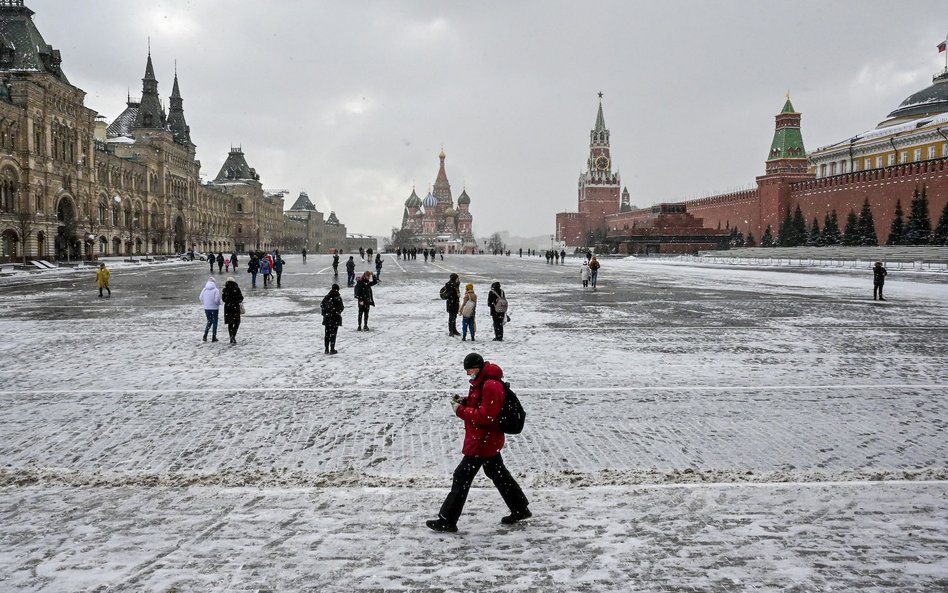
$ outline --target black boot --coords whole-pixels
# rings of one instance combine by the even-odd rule
[[[503,517],[501,520],[502,523],[507,525],[514,524],[522,520],[532,517],[532,513],[527,509],[519,511],[515,511],[508,515]]]
[[[440,519],[426,521],[426,526],[434,531],[441,532],[448,532],[452,533],[457,532],[457,528],[456,524],[447,522],[447,520],[439,518]]]

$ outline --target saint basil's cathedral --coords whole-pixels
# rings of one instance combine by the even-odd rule
[[[472,229],[473,218],[469,211],[471,199],[464,189],[459,197],[455,208],[450,185],[445,169],[445,154],[443,149],[439,155],[440,165],[434,185],[424,199],[419,198],[414,188],[405,203],[401,231],[411,231],[414,243],[420,247],[433,247],[445,253],[476,253],[477,245]]]

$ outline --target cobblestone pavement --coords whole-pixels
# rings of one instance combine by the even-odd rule
[[[458,257],[433,264],[387,260],[368,334],[353,332],[355,307],[349,290],[338,356],[323,356],[317,304],[332,279],[327,258],[312,257],[307,265],[290,255],[282,289],[246,289],[248,310],[235,346],[202,342],[203,316],[196,296],[208,275],[203,263],[115,267],[112,299],[97,299],[91,273],[78,271],[0,283],[0,327],[8,341],[0,381],[0,591],[285,591],[289,590],[708,591],[948,590],[946,562],[948,423],[948,312],[943,279],[890,275],[887,303],[872,303],[866,274],[733,269],[606,259],[597,292],[581,290],[576,265],[551,266],[532,258]],[[509,439],[505,457],[540,511],[527,527],[500,528],[496,493],[476,490],[459,537],[436,536],[418,527],[437,507],[458,457],[460,426],[450,415],[446,397],[465,388],[459,361],[471,348],[501,365],[528,408],[528,430]],[[477,343],[449,339],[437,290],[452,270],[473,284],[484,302],[491,279],[503,282],[512,306],[505,342],[492,342],[485,303],[481,302]]]

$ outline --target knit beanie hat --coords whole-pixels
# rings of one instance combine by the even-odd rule
[[[472,290],[473,290],[474,286],[472,283],[468,283],[467,285],[466,283],[465,289],[469,291]]]

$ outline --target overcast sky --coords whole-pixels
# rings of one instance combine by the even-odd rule
[[[384,235],[400,224],[404,203],[414,185],[422,198],[435,178],[442,145],[455,201],[466,185],[478,237],[504,230],[522,236],[552,233],[556,211],[575,211],[577,178],[584,168],[600,90],[615,164],[636,205],[679,200],[751,184],[763,171],[777,113],[788,90],[802,120],[804,141],[809,151],[873,127],[910,94],[927,86],[945,63],[935,47],[948,34],[948,13],[942,0],[894,4],[890,1],[702,2],[450,2],[354,2],[203,0],[161,2],[26,0],[46,41],[61,50],[66,77],[87,93],[86,105],[112,120],[124,109],[127,92],[140,96],[149,36],[159,91],[167,108],[176,61],[186,117],[207,179],[215,178],[231,145],[240,145],[267,189],[288,189],[287,208],[304,189],[322,211],[334,210],[350,231]]]

